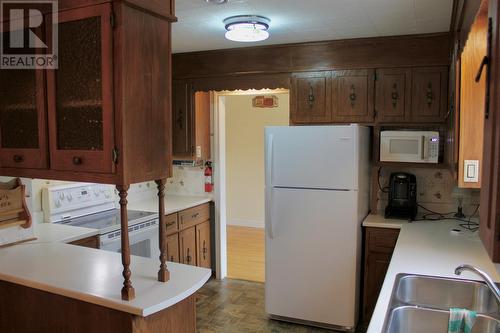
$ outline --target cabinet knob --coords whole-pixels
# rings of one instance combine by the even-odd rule
[[[17,163],[20,163],[24,161],[24,157],[21,155],[16,154],[14,155],[13,156],[13,161]]]
[[[77,165],[81,165],[83,163],[83,159],[80,157],[75,156],[74,158],[73,156],[73,164]]]

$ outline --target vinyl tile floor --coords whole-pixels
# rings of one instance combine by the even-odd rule
[[[277,333],[282,332],[305,333],[318,333],[337,332],[329,330],[294,324],[277,321],[268,319],[264,309],[264,283],[227,279],[221,281],[212,279],[197,293],[197,325],[199,333]],[[363,332],[359,328],[357,332]]]

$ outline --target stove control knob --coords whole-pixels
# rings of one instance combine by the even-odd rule
[[[65,196],[63,192],[59,192],[59,199],[62,200],[63,200]]]
[[[60,199],[56,199],[54,203],[56,207],[60,207],[61,205],[61,200]]]
[[[110,198],[111,194],[110,196],[110,191],[108,190],[106,191],[105,192],[105,196],[107,199]]]
[[[68,201],[72,201],[73,198],[71,193],[67,193],[69,194],[66,194],[66,197]]]
[[[97,198],[100,194],[100,193],[98,189],[96,187],[94,190],[94,194]]]

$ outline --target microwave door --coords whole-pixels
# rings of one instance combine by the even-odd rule
[[[412,136],[404,137],[403,136],[395,137],[386,136],[381,138],[380,157],[380,161],[397,162],[422,162],[425,151],[425,138]]]

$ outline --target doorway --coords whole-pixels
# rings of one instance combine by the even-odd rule
[[[219,202],[219,231],[221,236],[217,238],[221,265],[221,270],[227,273],[218,275],[221,279],[226,276],[233,279],[264,282],[265,278],[265,235],[264,222],[265,210],[264,189],[265,183],[264,160],[264,126],[289,126],[289,91],[282,89],[266,90],[239,91],[215,93],[215,119],[214,137],[217,162],[215,167],[216,187],[220,192],[215,194]]]

